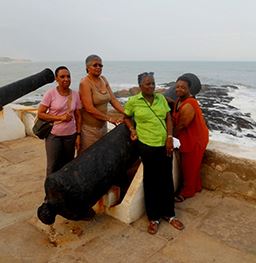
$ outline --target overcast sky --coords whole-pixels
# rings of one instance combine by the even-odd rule
[[[60,61],[70,60],[81,61],[88,55],[94,53],[99,54],[105,60],[221,60],[256,60],[256,0],[39,0],[0,0],[0,56],[5,56],[17,58],[26,58],[35,61],[43,60]]]

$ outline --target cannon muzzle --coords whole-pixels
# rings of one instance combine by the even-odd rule
[[[47,68],[42,71],[33,75],[4,86],[0,88],[0,110],[1,110],[3,106],[9,103],[14,101],[19,98],[33,91],[46,84],[50,83],[54,81],[54,74],[51,69]]]

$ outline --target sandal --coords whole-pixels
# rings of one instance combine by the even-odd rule
[[[156,234],[158,230],[158,226],[160,222],[157,220],[153,221],[150,221],[148,227],[148,233],[151,234]]]
[[[185,227],[181,221],[175,217],[164,217],[165,220],[169,222],[168,223],[178,230],[183,230]]]
[[[175,202],[183,202],[185,199],[186,198],[181,195],[178,195],[174,197]]]

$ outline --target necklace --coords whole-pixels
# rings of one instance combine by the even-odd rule
[[[101,79],[103,78],[99,77],[96,84],[96,81],[89,76],[91,75],[88,75],[88,78],[90,82],[91,82],[98,92],[104,95],[107,94],[107,89],[104,87],[106,86],[101,84],[104,83],[105,85],[105,81]]]

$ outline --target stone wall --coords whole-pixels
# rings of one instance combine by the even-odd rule
[[[217,190],[222,192],[226,194],[230,194],[236,196],[240,196],[244,198],[256,201],[256,161],[237,157],[214,150],[208,149],[205,154],[202,165],[201,170],[202,179],[203,183],[203,187],[209,190]]]

